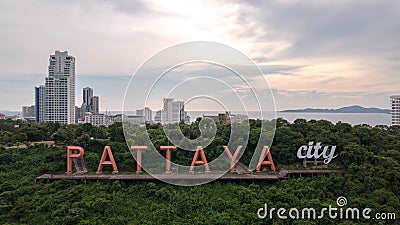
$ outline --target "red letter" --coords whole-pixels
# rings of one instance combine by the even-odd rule
[[[72,173],[72,159],[75,158],[82,158],[84,154],[84,149],[82,147],[78,146],[67,146],[67,172],[68,174]],[[74,153],[74,151],[79,151],[79,153]]]
[[[233,156],[232,155],[230,151],[227,146],[223,146],[226,153],[230,161],[230,166],[231,164],[230,169],[232,171],[236,170],[235,169],[236,162],[235,161],[242,148],[242,146],[238,146]]]
[[[118,171],[112,152],[110,146],[105,146],[100,162],[98,168],[97,172],[98,174],[102,172],[103,166],[107,165],[111,165],[113,169],[113,172],[111,173],[118,173]],[[106,161],[107,154],[109,157],[110,161]]]
[[[176,146],[160,146],[160,150],[166,150],[166,173],[171,173],[170,169],[172,168],[170,168],[171,162],[171,150],[176,150]]]
[[[191,164],[189,172],[194,173],[194,166],[200,165],[204,165],[205,169],[205,172],[210,172],[210,171],[205,154],[203,149],[202,146],[198,146],[197,148]],[[199,154],[201,158],[201,160],[198,160]]]
[[[264,146],[261,153],[257,166],[256,170],[260,172],[261,166],[269,166],[272,171],[275,171],[275,167],[270,150],[268,146]],[[264,160],[267,155],[268,160]]]
[[[136,159],[137,163],[137,167],[136,174],[141,173],[141,158],[142,158],[141,156],[142,150],[146,150],[147,148],[147,146],[131,146],[131,150],[137,150],[137,155]]]

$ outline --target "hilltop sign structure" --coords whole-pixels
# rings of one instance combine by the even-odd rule
[[[314,147],[314,141],[310,141],[308,145],[304,145],[299,148],[297,152],[297,157],[300,159],[304,159],[303,164],[305,168],[308,162],[313,162],[315,166],[318,162],[322,162],[325,164],[329,164],[333,159],[337,157],[337,154],[335,155],[336,146],[323,146],[322,147],[321,142],[316,143]],[[318,159],[323,158],[323,161]]]
[[[110,146],[105,146],[98,166],[97,173],[102,173],[104,166],[111,166],[113,170],[113,173],[118,173],[118,168],[112,152]],[[206,173],[211,171],[204,150],[202,146],[198,146],[195,152],[189,171],[189,173],[194,173],[194,167],[199,165],[203,165]],[[268,167],[273,171],[277,170],[276,169],[269,146],[264,146],[260,155],[256,169],[256,171],[260,171],[263,166]],[[72,174],[72,163],[74,159],[83,159],[84,154],[85,152],[83,148],[79,146],[67,146],[67,174]],[[231,172],[236,170],[237,158],[242,150],[243,146],[239,146],[236,150],[233,155],[231,153],[228,147],[224,146],[223,148],[229,159],[230,167]],[[147,146],[131,146],[131,150],[136,152],[136,163],[137,161],[136,173],[142,173],[142,151],[147,150]],[[171,173],[171,151],[176,151],[176,146],[160,146],[160,150],[166,151],[166,160],[165,171],[167,174]],[[109,160],[106,160],[108,155]]]
[[[318,162],[322,162],[325,164],[329,164],[333,159],[337,157],[336,150],[336,146],[322,146],[320,141],[316,144],[312,141],[305,145],[301,146],[297,151],[297,156],[299,159],[303,159],[303,163],[304,167],[311,162],[316,166]],[[85,152],[83,148],[79,146],[67,146],[67,174],[71,174],[73,169],[73,164],[75,165],[77,173],[86,173],[87,171],[86,166],[83,159]],[[110,146],[105,146],[97,168],[97,174],[101,174],[105,166],[111,166],[114,174],[118,173],[118,168]],[[194,173],[195,166],[204,166],[205,173],[209,173],[211,170],[204,150],[202,146],[197,146],[188,172],[193,175]],[[275,172],[276,168],[269,146],[264,146],[258,159],[257,165],[255,169],[257,172],[262,170],[263,167]],[[224,151],[229,161],[230,165],[229,170],[232,172],[236,171],[236,165],[238,162],[238,157],[241,153],[243,149],[243,146],[238,146],[236,150],[232,154],[230,150],[227,146],[223,146]],[[165,151],[165,174],[171,174],[171,151],[177,151],[177,146],[160,146],[160,151]],[[142,173],[142,153],[148,149],[148,146],[131,146],[131,151],[136,152],[136,173],[138,174]],[[78,167],[78,161],[80,162]]]

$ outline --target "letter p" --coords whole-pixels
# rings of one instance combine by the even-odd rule
[[[72,159],[77,158],[82,158],[84,154],[84,149],[82,147],[78,146],[67,146],[67,173],[72,173]],[[78,153],[75,152],[78,151]]]

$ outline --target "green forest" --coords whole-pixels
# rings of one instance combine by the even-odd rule
[[[281,118],[275,121],[264,121],[268,124],[276,124],[275,135],[271,150],[276,166],[297,164],[299,160],[296,156],[297,149],[311,141],[337,146],[338,157],[333,159],[347,171],[343,174],[338,174],[295,177],[278,181],[215,181],[204,185],[189,187],[174,186],[160,182],[73,180],[40,181],[34,178],[45,173],[63,174],[66,170],[66,145],[81,145],[85,150],[85,159],[90,173],[95,172],[105,145],[110,145],[120,172],[134,172],[137,164],[128,149],[121,123],[116,123],[108,127],[98,127],[88,124],[66,125],[55,123],[24,123],[20,121],[0,120],[0,224],[399,224],[400,210],[400,126],[380,126],[358,125],[354,126],[340,122],[336,124],[323,120],[310,120],[298,119],[291,123]],[[375,220],[357,219],[348,220],[325,217],[320,219],[280,219],[276,217],[259,219],[256,212],[267,203],[268,207],[299,208],[312,207],[318,209],[331,205],[336,207],[336,199],[341,196],[347,197],[348,204],[344,207],[372,208],[371,217],[378,213],[395,213],[396,219]],[[231,125],[217,124],[217,136],[205,150],[207,157],[211,160],[220,154],[230,137]],[[242,161],[247,164],[253,154],[261,129],[262,122],[258,120],[249,120],[250,136]],[[156,148],[162,145],[171,145],[160,124],[148,124],[146,128],[152,142]],[[199,119],[191,124],[178,124],[186,137],[194,139],[200,136]],[[187,164],[187,153],[178,151],[172,155],[172,161]],[[35,143],[43,140],[55,141],[56,146]],[[111,169],[104,169],[104,173],[111,173]]]

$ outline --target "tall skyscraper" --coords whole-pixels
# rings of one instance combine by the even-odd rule
[[[75,57],[68,55],[67,51],[63,52],[56,50],[54,55],[50,55],[48,70],[48,77],[45,78],[45,85],[37,87],[35,90],[36,99],[35,100],[37,106],[36,121],[38,122],[42,121],[57,122],[65,124],[71,124],[75,123]],[[41,100],[44,104],[40,104]]]
[[[392,95],[394,96],[390,96],[391,106],[392,124],[393,125],[400,125],[400,95]]]
[[[86,107],[90,105],[91,99],[93,96],[93,89],[89,87],[84,87],[83,90],[83,97],[82,108]]]
[[[99,114],[99,97],[97,96],[93,96],[92,98],[91,96],[90,103],[90,112],[93,114]]]
[[[44,117],[45,103],[44,99],[45,97],[45,86],[43,85],[39,85],[41,86],[35,87],[35,120],[37,123],[42,122],[44,121]]]
[[[91,113],[91,115],[95,115],[99,114],[99,97],[93,95],[93,89],[89,87],[85,87],[83,88],[82,97],[82,104],[80,108],[78,107],[76,107],[76,122],[78,122],[78,119],[81,118],[85,117],[86,113]]]

